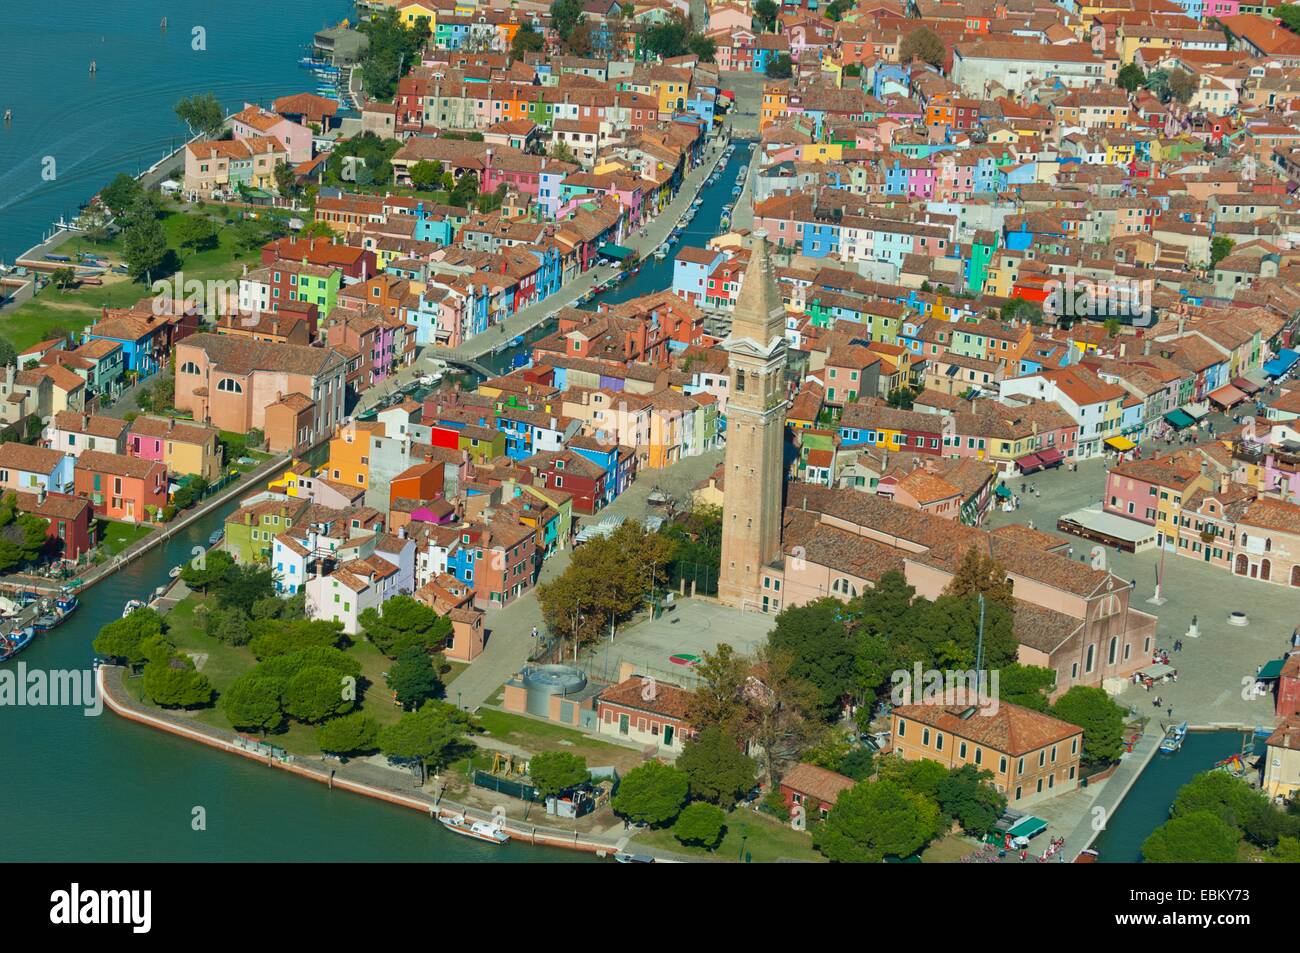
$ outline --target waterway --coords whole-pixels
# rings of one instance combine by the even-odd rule
[[[721,179],[715,184],[705,186],[698,196],[704,200],[691,223],[687,226],[680,240],[670,248],[669,256],[662,260],[655,259],[651,253],[642,261],[638,273],[625,282],[598,295],[581,307],[594,311],[599,303],[617,304],[639,296],[670,288],[672,284],[675,254],[685,245],[703,247],[722,230],[720,223],[723,207],[737,203],[737,197],[732,195],[738,172],[749,164],[753,145],[750,141],[735,140],[736,148],[731,157],[721,167]],[[517,357],[531,353],[532,344],[554,332],[557,325],[553,319],[545,322],[525,335],[523,343],[483,357],[481,363],[501,374],[511,370]]]
[[[183,143],[189,134],[172,110],[181,97],[212,92],[230,113],[249,101],[267,105],[276,97],[315,89],[314,76],[296,65],[315,31],[355,15],[351,0],[277,0],[272,7],[262,0],[87,0],[5,0],[0,7],[0,115],[11,108],[13,122],[0,124],[0,261],[9,262],[42,239],[54,220],[75,217],[80,206],[121,171],[134,176]],[[169,29],[159,29],[164,16]]]
[[[1197,732],[1188,734],[1180,751],[1172,755],[1157,755],[1137,779],[1104,830],[1093,844],[1099,855],[1099,861],[1106,863],[1142,863],[1141,845],[1154,830],[1168,820],[1170,808],[1180,789],[1197,774],[1213,767],[1215,763],[1241,751],[1243,736],[1241,732]]]
[[[586,854],[512,844],[501,849],[455,836],[418,812],[318,785],[119,718],[106,710],[96,718],[73,708],[0,707],[0,790],[6,810],[0,829],[0,858],[9,861],[367,861],[578,862],[591,860]],[[118,617],[127,599],[144,598],[167,581],[167,570],[188,558],[194,546],[203,544],[235,504],[231,502],[86,592],[82,607],[61,627],[41,637],[6,669],[25,663],[29,670],[86,670],[92,658],[91,642],[102,625]],[[193,808],[205,808],[207,830],[191,830]]]

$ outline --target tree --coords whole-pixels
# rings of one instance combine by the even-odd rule
[[[682,14],[678,13],[659,23],[650,25],[642,34],[642,47],[646,52],[666,59],[683,55],[688,51],[687,42],[690,32],[690,25]]]
[[[50,275],[50,279],[52,284],[61,290],[65,290],[75,284],[77,280],[76,273],[74,269],[70,267],[61,267],[55,269]]]
[[[1148,863],[1232,863],[1236,861],[1239,838],[1237,831],[1210,811],[1200,811],[1171,819],[1152,832],[1142,845],[1143,859]]]
[[[182,98],[173,108],[178,118],[186,124],[191,136],[201,135],[207,138],[214,138],[221,133],[226,117],[219,101],[212,92]]]
[[[874,775],[875,769],[874,757],[871,749],[864,746],[852,749],[838,764],[838,772],[856,781],[866,780]]]
[[[162,633],[165,628],[162,617],[152,609],[140,608],[121,619],[115,620],[103,627],[91,644],[96,653],[110,658],[127,660],[130,664],[137,664],[145,659],[142,643],[151,636]]]
[[[475,204],[480,193],[478,179],[473,173],[467,171],[458,178],[455,186],[450,192],[448,201],[450,205],[469,208]]]
[[[201,556],[187,563],[182,567],[181,578],[187,587],[205,594],[210,586],[224,578],[226,573],[235,565],[233,557],[226,550],[212,549]]]
[[[529,759],[528,774],[532,784],[545,798],[558,796],[588,780],[590,775],[585,758],[568,752],[558,751],[538,753]]]
[[[372,99],[390,100],[396,91],[399,80],[413,66],[418,64],[418,52],[430,34],[427,19],[420,18],[409,28],[401,22],[394,7],[373,16],[358,25],[358,29],[365,33],[369,41],[359,63],[364,89]]]
[[[583,5],[582,0],[554,0],[550,8],[551,22],[561,40],[566,41],[575,27],[583,18]]]
[[[347,678],[333,668],[322,666],[306,666],[286,681],[283,700],[285,713],[302,722],[315,723],[335,715],[346,714],[355,706],[354,693],[346,691]]]
[[[1172,817],[1180,817],[1205,811],[1213,814],[1235,829],[1244,830],[1254,825],[1263,812],[1276,813],[1265,797],[1246,783],[1223,772],[1207,771],[1198,774],[1179,790],[1170,812]]]
[[[573,28],[563,43],[565,50],[571,55],[579,57],[586,57],[592,54],[594,46],[591,23],[584,16]]]
[[[721,840],[725,826],[725,813],[715,805],[704,802],[696,802],[686,806],[679,815],[673,827],[673,834],[678,841],[689,846],[701,846],[713,850]]]
[[[425,648],[410,646],[401,650],[387,675],[387,683],[404,709],[415,709],[424,701],[442,693],[442,685],[434,666],[433,659]]]
[[[236,564],[226,571],[214,587],[218,602],[223,608],[235,608],[244,614],[258,600],[275,594],[273,571],[269,566]]]
[[[1074,686],[1058,699],[1052,709],[1053,716],[1084,729],[1082,760],[1094,764],[1106,764],[1117,760],[1123,752],[1122,736],[1125,712],[1100,687]]]
[[[516,32],[511,44],[511,53],[514,60],[521,60],[527,53],[540,52],[544,46],[544,39],[541,33],[537,32],[530,23],[523,23]]]
[[[220,641],[228,645],[237,646],[247,645],[251,638],[251,631],[248,625],[247,620],[240,609],[230,608],[211,613],[208,617],[211,623],[211,634]]]
[[[828,597],[800,606],[791,606],[782,610],[767,640],[773,648],[789,653],[792,661],[790,675],[808,681],[817,691],[816,708],[821,717],[828,720],[836,715],[842,700],[852,692],[856,684],[855,647],[843,618],[843,603],[835,598]]]
[[[211,700],[212,688],[206,676],[195,670],[194,663],[187,657],[178,655],[165,660],[150,661],[144,668],[143,677],[144,693],[156,703],[164,707],[174,707],[189,708],[206,704]]]
[[[848,863],[880,863],[886,856],[911,857],[939,832],[941,821],[938,805],[918,793],[907,790],[895,782],[883,779],[875,782],[862,782],[839,794],[837,801],[824,821],[816,826],[813,833],[813,845],[832,861]]]
[[[388,756],[413,760],[420,764],[422,780],[427,769],[441,767],[449,762],[460,746],[469,724],[469,716],[455,707],[436,700],[428,700],[418,711],[404,713],[398,722],[381,727],[378,740],[381,750]]]
[[[116,217],[122,216],[137,200],[142,194],[143,190],[138,180],[126,173],[119,173],[99,194],[100,202]]]
[[[550,157],[557,160],[565,162],[576,163],[577,159],[568,143],[561,140],[556,143],[551,149],[549,153]]]
[[[1300,837],[1284,837],[1280,837],[1275,848],[1263,857],[1265,862],[1274,863],[1300,864]]]
[[[779,8],[775,0],[756,0],[753,6],[753,15],[762,30],[775,31],[776,23],[779,12]]]
[[[316,742],[322,751],[342,756],[374,750],[377,746],[379,726],[374,717],[358,711],[343,716],[332,718],[318,726],[316,732]]]
[[[827,18],[838,23],[841,20],[844,14],[853,8],[853,0],[832,0],[831,4],[827,7],[826,14]]]
[[[934,32],[924,27],[919,27],[907,34],[899,48],[900,63],[907,64],[918,61],[937,67],[942,66],[946,56],[944,44]]]
[[[6,338],[0,336],[0,367],[5,367],[16,366],[17,356],[16,347]]]
[[[983,594],[987,602],[1001,605],[1008,609],[1014,609],[1013,583],[1004,567],[979,547],[971,546],[965,552],[956,572],[944,591],[944,595],[962,598]]]
[[[299,194],[302,191],[292,167],[286,161],[279,161],[273,171],[277,191],[283,198]]]
[[[441,182],[442,174],[442,168],[441,163],[426,160],[422,160],[411,167],[409,174],[412,185],[416,189],[424,191],[436,190]]]
[[[249,625],[252,636],[247,646],[254,656],[260,660],[301,651],[306,649],[338,647],[344,639],[342,623],[331,620],[283,619],[257,619]],[[283,603],[278,597],[271,597],[278,602]]]
[[[1131,62],[1122,67],[1117,78],[1117,84],[1131,94],[1146,83],[1146,75],[1136,63]]]
[[[712,38],[696,33],[688,36],[687,45],[690,53],[698,57],[702,63],[714,63],[716,54],[716,42]]]
[[[817,689],[793,673],[793,661],[789,653],[770,645],[761,648],[749,674],[742,697],[746,701],[743,738],[759,746],[763,771],[769,783],[774,784],[787,767],[797,761],[800,754],[823,728],[817,709]]]
[[[782,53],[770,60],[766,68],[766,74],[768,78],[775,79],[789,79],[793,74],[793,63],[789,55]]]
[[[367,609],[361,613],[358,620],[368,639],[387,657],[396,658],[405,650],[415,648],[428,650],[443,647],[451,630],[450,621],[445,617],[440,617],[427,606],[409,596],[399,594],[382,604],[382,614],[374,609]]]
[[[936,794],[939,806],[943,812],[959,821],[966,832],[980,837],[992,829],[1002,815],[1007,803],[1005,796],[986,781],[992,778],[992,773],[986,770],[982,771],[969,763],[952,771],[939,782]]]
[[[612,800],[612,806],[615,812],[636,822],[657,826],[666,824],[676,818],[687,798],[690,782],[684,772],[658,761],[648,761],[634,768],[622,779]]]
[[[1046,667],[1030,666],[1013,663],[1001,669],[999,688],[1002,700],[1014,704],[1044,713],[1048,711],[1049,705],[1047,694],[1054,687],[1056,678],[1054,670]]]
[[[700,680],[688,704],[688,721],[702,731],[709,727],[716,727],[737,738],[743,737],[746,705],[744,697],[750,665],[748,660],[736,653],[735,649],[727,643],[720,643],[714,652],[705,651],[701,660],[695,667],[695,675]]]
[[[221,708],[235,729],[257,729],[263,732],[279,727],[283,720],[282,697],[286,686],[284,678],[269,677],[255,669],[236,679],[220,696]]]
[[[1015,322],[1026,322],[1032,325],[1039,325],[1043,323],[1043,312],[1041,306],[1035,302],[1019,298],[1012,298],[999,309],[999,316],[1002,321],[1010,323]]]
[[[1189,72],[1179,69],[1169,71],[1168,78],[1168,89],[1170,96],[1184,104],[1188,103],[1196,93],[1199,84],[1197,79]]]
[[[155,273],[162,273],[171,257],[162,225],[157,216],[156,209],[150,200],[142,198],[135,203],[127,215],[122,237],[123,258],[132,279],[138,281],[151,279]]]
[[[1226,236],[1215,236],[1211,242],[1211,263],[1212,267],[1216,267],[1225,258],[1229,255],[1235,245],[1235,241],[1231,238]]]
[[[743,752],[737,739],[715,724],[700,730],[697,736],[686,744],[676,761],[676,767],[687,775],[691,797],[716,804],[729,811],[737,800],[754,786],[757,763]]]
[[[205,216],[199,215],[183,215],[176,226],[176,241],[182,248],[189,247],[196,251],[216,246],[217,236],[212,221]]]

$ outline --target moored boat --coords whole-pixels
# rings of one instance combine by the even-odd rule
[[[1159,750],[1163,753],[1175,753],[1180,749],[1185,739],[1189,724],[1185,721],[1178,725],[1168,726],[1164,737],[1159,746]]]
[[[126,604],[123,610],[122,618],[125,618],[138,609],[144,608],[146,604],[142,601],[137,599],[131,599]]]
[[[0,662],[8,661],[29,645],[36,635],[36,629],[29,625],[13,631],[0,632]]]
[[[455,833],[498,846],[503,845],[510,840],[510,835],[494,823],[480,820],[470,820],[461,814],[441,815],[438,820],[447,829]]]

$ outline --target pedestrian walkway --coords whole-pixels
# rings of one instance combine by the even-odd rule
[[[1093,795],[1076,810],[1080,818],[1066,838],[1064,850],[1068,859],[1072,860],[1090,846],[1106,825],[1141,774],[1156,754],[1163,735],[1158,723],[1149,720],[1133,750],[1123,756],[1114,773],[1102,783],[1083,790]]]

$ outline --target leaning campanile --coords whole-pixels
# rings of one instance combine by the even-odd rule
[[[730,382],[727,402],[722,555],[719,596],[724,603],[744,608],[759,608],[762,568],[780,555],[784,478],[784,434],[787,404],[784,374],[787,361],[785,333],[786,313],[771,264],[765,230],[754,232],[754,245],[735,308],[731,334],[722,346],[728,352]]]

